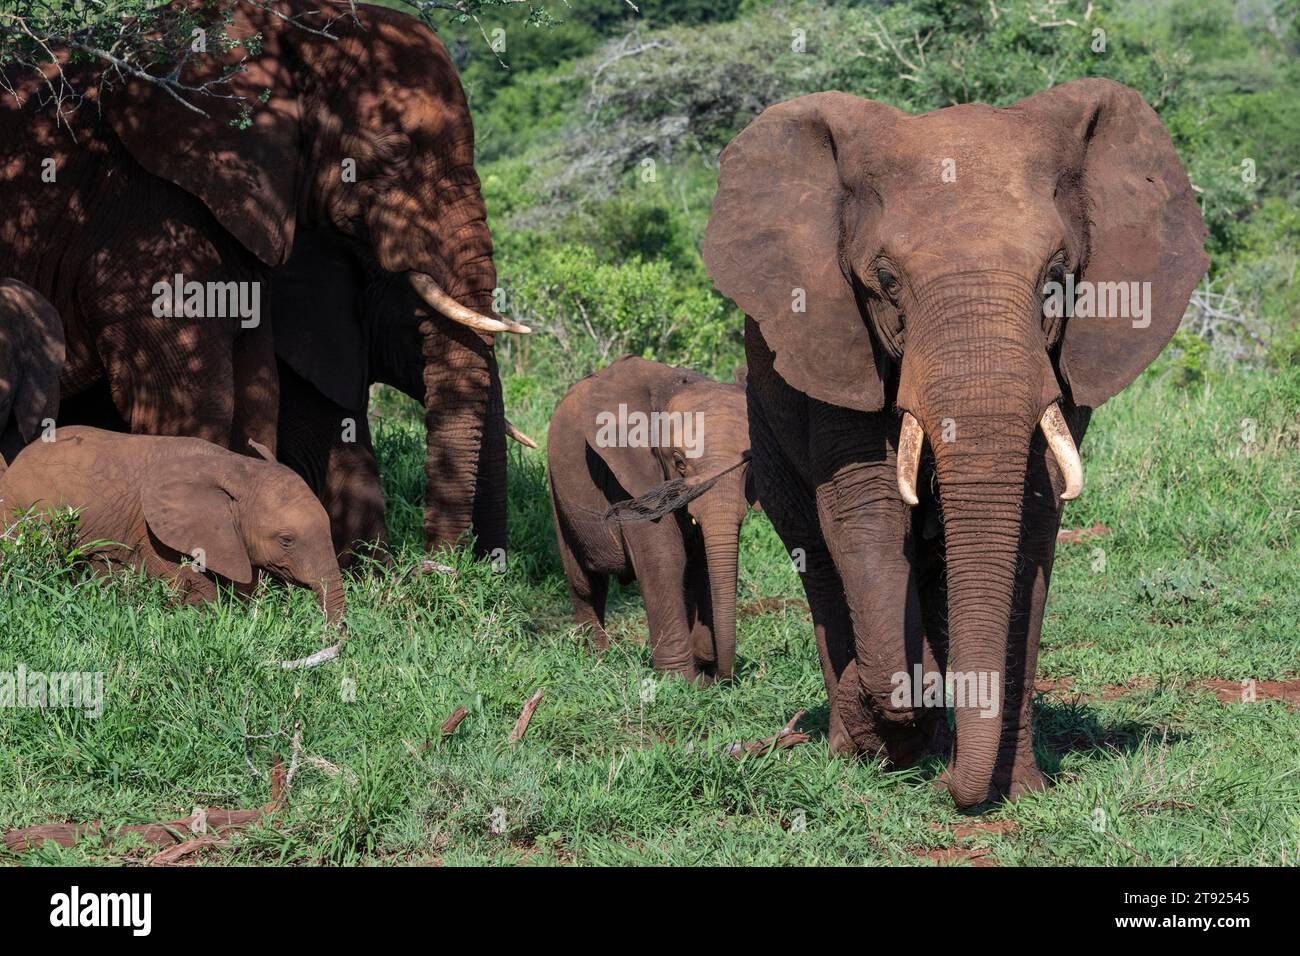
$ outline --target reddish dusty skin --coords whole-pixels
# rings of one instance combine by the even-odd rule
[[[100,91],[94,63],[67,67],[88,100],[63,130],[41,105],[45,81],[28,69],[6,71],[6,86],[19,94],[0,98],[0,276],[16,276],[50,299],[64,318],[68,347],[62,378],[65,423],[95,423],[136,433],[200,437],[243,453],[250,437],[275,451],[280,421],[277,355],[318,395],[363,421],[367,385],[392,380],[426,409],[426,536],[429,547],[457,541],[472,530],[482,551],[505,546],[505,435],[493,336],[453,323],[424,306],[409,285],[412,271],[428,275],[458,303],[491,317],[496,277],[486,213],[474,164],[474,133],[465,97],[446,49],[431,31],[409,16],[373,6],[331,7],[291,0],[274,10],[223,0],[232,8],[234,36],[262,35],[256,56],[242,45],[229,55],[246,67],[221,91],[245,101],[196,97],[208,120],[187,109],[155,85],[132,79]],[[341,452],[343,426],[337,415],[327,431],[307,422],[293,448],[292,466],[310,476],[336,517],[380,494],[366,450],[353,458]],[[244,329],[237,318],[155,317],[153,284],[178,274],[197,282],[262,282],[261,323]],[[364,510],[364,517],[336,529],[342,547],[383,541],[382,511]],[[190,57],[183,79],[191,86],[213,77],[222,63],[215,57]],[[335,40],[289,26],[277,11],[318,29],[328,17]],[[304,297],[277,293],[280,282],[318,292]],[[343,160],[355,160],[356,181],[344,183]],[[54,183],[42,180],[48,159],[58,172]],[[237,122],[243,104],[252,106],[251,124]]]
[[[743,388],[710,380],[696,373],[627,356],[574,385],[556,408],[548,435],[548,470],[557,537],[577,621],[591,629],[598,650],[609,645],[603,626],[608,579],[639,580],[646,608],[655,669],[693,679],[730,679],[735,665],[735,600],[739,528],[753,499],[748,483],[748,436]],[[621,403],[631,412],[703,413],[702,454],[691,458],[681,442],[667,447],[601,447],[597,414],[617,411]],[[629,499],[659,512],[659,519],[633,523],[610,523],[604,516],[612,504]],[[684,490],[706,485],[708,489],[694,499],[664,492],[667,481],[684,478]]]
[[[27,447],[0,478],[0,522],[6,528],[31,510],[78,508],[77,543],[114,542],[95,549],[97,567],[109,562],[132,565],[177,584],[191,603],[215,599],[217,578],[248,592],[261,572],[314,590],[330,624],[341,624],[345,608],[343,585],[331,541],[327,514],[299,476],[282,465],[236,454],[199,439],[128,435],[81,426],[60,426],[53,442],[37,441]],[[194,558],[201,557],[207,572],[194,568]]]
[[[64,363],[64,341],[61,321],[53,306],[35,290],[16,280],[0,278],[0,474],[25,445],[39,435],[43,422],[55,420],[59,404],[59,373]]]
[[[757,492],[784,543],[806,555],[805,585],[831,703],[830,739],[833,752],[879,752],[905,763],[925,745],[943,744],[941,710],[896,701],[894,675],[921,668],[999,676],[1001,693],[992,719],[972,707],[956,707],[956,744],[945,781],[961,807],[1044,786],[1033,756],[1030,705],[1043,612],[1066,483],[1037,423],[1055,402],[1076,448],[1094,408],[1126,386],[1164,348],[1206,266],[1205,231],[1188,179],[1158,118],[1135,91],[1104,79],[1068,83],[1000,110],[972,103],[914,117],[882,104],[835,92],[807,96],[769,108],[726,148],[704,248],[704,259],[717,287],[746,311],[749,417]],[[1082,283],[1150,282],[1149,313],[1131,318],[1048,318],[1043,307],[1043,285],[1071,273]],[[913,415],[925,438],[913,509],[900,496],[897,457],[902,412]]]

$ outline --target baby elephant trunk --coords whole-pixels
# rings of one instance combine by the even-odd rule
[[[740,524],[739,520],[719,517],[712,520],[707,515],[701,520],[711,595],[713,633],[716,657],[716,676],[718,680],[729,680],[733,676],[736,657],[736,610],[737,564]]]
[[[312,587],[319,599],[327,624],[333,627],[342,627],[344,615],[346,611],[345,596],[340,572],[334,570],[322,578]]]

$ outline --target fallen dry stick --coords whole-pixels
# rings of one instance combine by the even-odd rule
[[[1059,529],[1057,535],[1057,542],[1067,544],[1078,543],[1089,538],[1103,536],[1111,534],[1111,529],[1097,521],[1092,527],[1077,529]]]
[[[516,723],[507,740],[508,744],[512,745],[523,737],[536,710],[539,705],[543,695],[543,689],[538,689],[526,703]]]
[[[64,847],[70,847],[83,837],[93,833],[104,833],[110,842],[135,833],[140,834],[144,842],[161,846],[182,844],[193,838],[198,829],[205,827],[209,834],[220,834],[231,829],[245,827],[257,821],[274,808],[268,807],[263,809],[227,811],[219,808],[210,808],[182,819],[156,823],[123,826],[106,831],[98,821],[88,824],[71,823],[33,826],[9,831],[4,835],[5,847],[14,852],[37,848],[50,839]]]
[[[724,752],[737,758],[744,754],[754,754],[789,748],[808,741],[811,737],[804,733],[795,731],[795,727],[804,714],[804,710],[799,710],[777,734],[756,741],[745,743],[737,742],[725,746]]]
[[[168,866],[175,865],[185,857],[206,847],[213,846],[228,846],[228,841],[219,836],[209,833],[165,849],[151,857],[147,864],[151,866]]]
[[[459,707],[445,720],[441,726],[441,736],[447,737],[453,734],[469,712],[463,707]]]
[[[99,821],[87,824],[70,823],[41,825],[7,831],[4,836],[5,847],[15,852],[38,848],[45,842],[51,840],[65,847],[71,847],[84,836],[100,832],[110,842],[138,833],[144,842],[155,846],[170,846],[176,849],[196,841],[195,837],[214,836],[219,837],[228,831],[249,826],[283,807],[285,770],[277,755],[272,770],[272,801],[261,809],[229,811],[214,807],[199,810],[186,818],[162,822],[122,826],[106,830]],[[200,847],[196,846],[185,851],[182,856]]]

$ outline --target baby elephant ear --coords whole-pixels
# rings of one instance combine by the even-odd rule
[[[817,93],[768,108],[732,141],[721,155],[719,183],[705,237],[703,259],[717,289],[757,322],[780,375],[793,387],[821,401],[864,411],[880,410],[884,402],[883,380],[871,339],[842,257],[847,212],[859,223],[867,220],[873,189],[863,179],[871,144],[904,114],[889,106],[841,93]]]
[[[646,422],[656,411],[661,411],[676,392],[689,385],[709,381],[706,377],[690,370],[672,367],[633,356],[625,356],[606,368],[595,373],[583,382],[582,422],[587,445],[606,465],[624,490],[633,497],[645,495],[661,484],[665,477],[654,448],[643,442],[622,441],[628,436],[619,434],[619,415],[640,416]]]
[[[0,283],[0,432],[12,414],[23,441],[34,441],[43,420],[57,417],[60,398],[59,379],[65,360],[65,344],[61,319],[53,305],[34,289],[14,279],[2,279]]]
[[[167,547],[201,562],[206,569],[238,584],[248,584],[252,578],[252,567],[235,519],[235,502],[239,490],[245,481],[225,455],[187,455],[167,461],[142,491],[143,512],[150,531]]]
[[[1095,408],[1130,384],[1156,357],[1176,331],[1192,293],[1210,263],[1203,246],[1207,233],[1190,181],[1159,118],[1137,91],[1107,79],[1091,78],[1067,83],[1021,101],[1010,108],[1041,123],[1047,141],[1064,141],[1058,200],[1086,240],[1087,253],[1081,279],[1090,284],[1096,300],[1128,301],[1127,315],[1103,318],[1075,315],[1067,319],[1059,364],[1076,404]]]

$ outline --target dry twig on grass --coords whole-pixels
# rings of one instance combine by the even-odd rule
[[[17,852],[39,848],[44,842],[53,841],[63,847],[71,847],[84,837],[93,834],[102,834],[109,843],[137,833],[145,843],[169,848],[170,854],[160,853],[149,861],[158,865],[168,865],[204,847],[223,843],[225,834],[251,825],[282,808],[285,794],[285,769],[277,755],[271,772],[272,786],[271,802],[261,808],[252,810],[227,810],[215,807],[197,809],[188,817],[163,822],[129,825],[106,829],[99,820],[87,824],[69,823],[40,825],[7,831],[4,835],[4,844],[10,851]]]
[[[508,744],[512,745],[523,737],[535,712],[541,701],[543,694],[543,690],[539,688],[525,704],[519,717],[507,740]]]
[[[445,738],[451,736],[456,730],[468,713],[467,709],[463,707],[459,707],[450,715],[446,719],[441,726],[441,736]]]
[[[739,742],[728,744],[724,749],[725,753],[738,758],[746,754],[755,754],[789,748],[808,741],[810,735],[794,730],[798,722],[804,714],[805,710],[800,710],[787,722],[784,727],[775,734],[757,741],[747,743]]]

